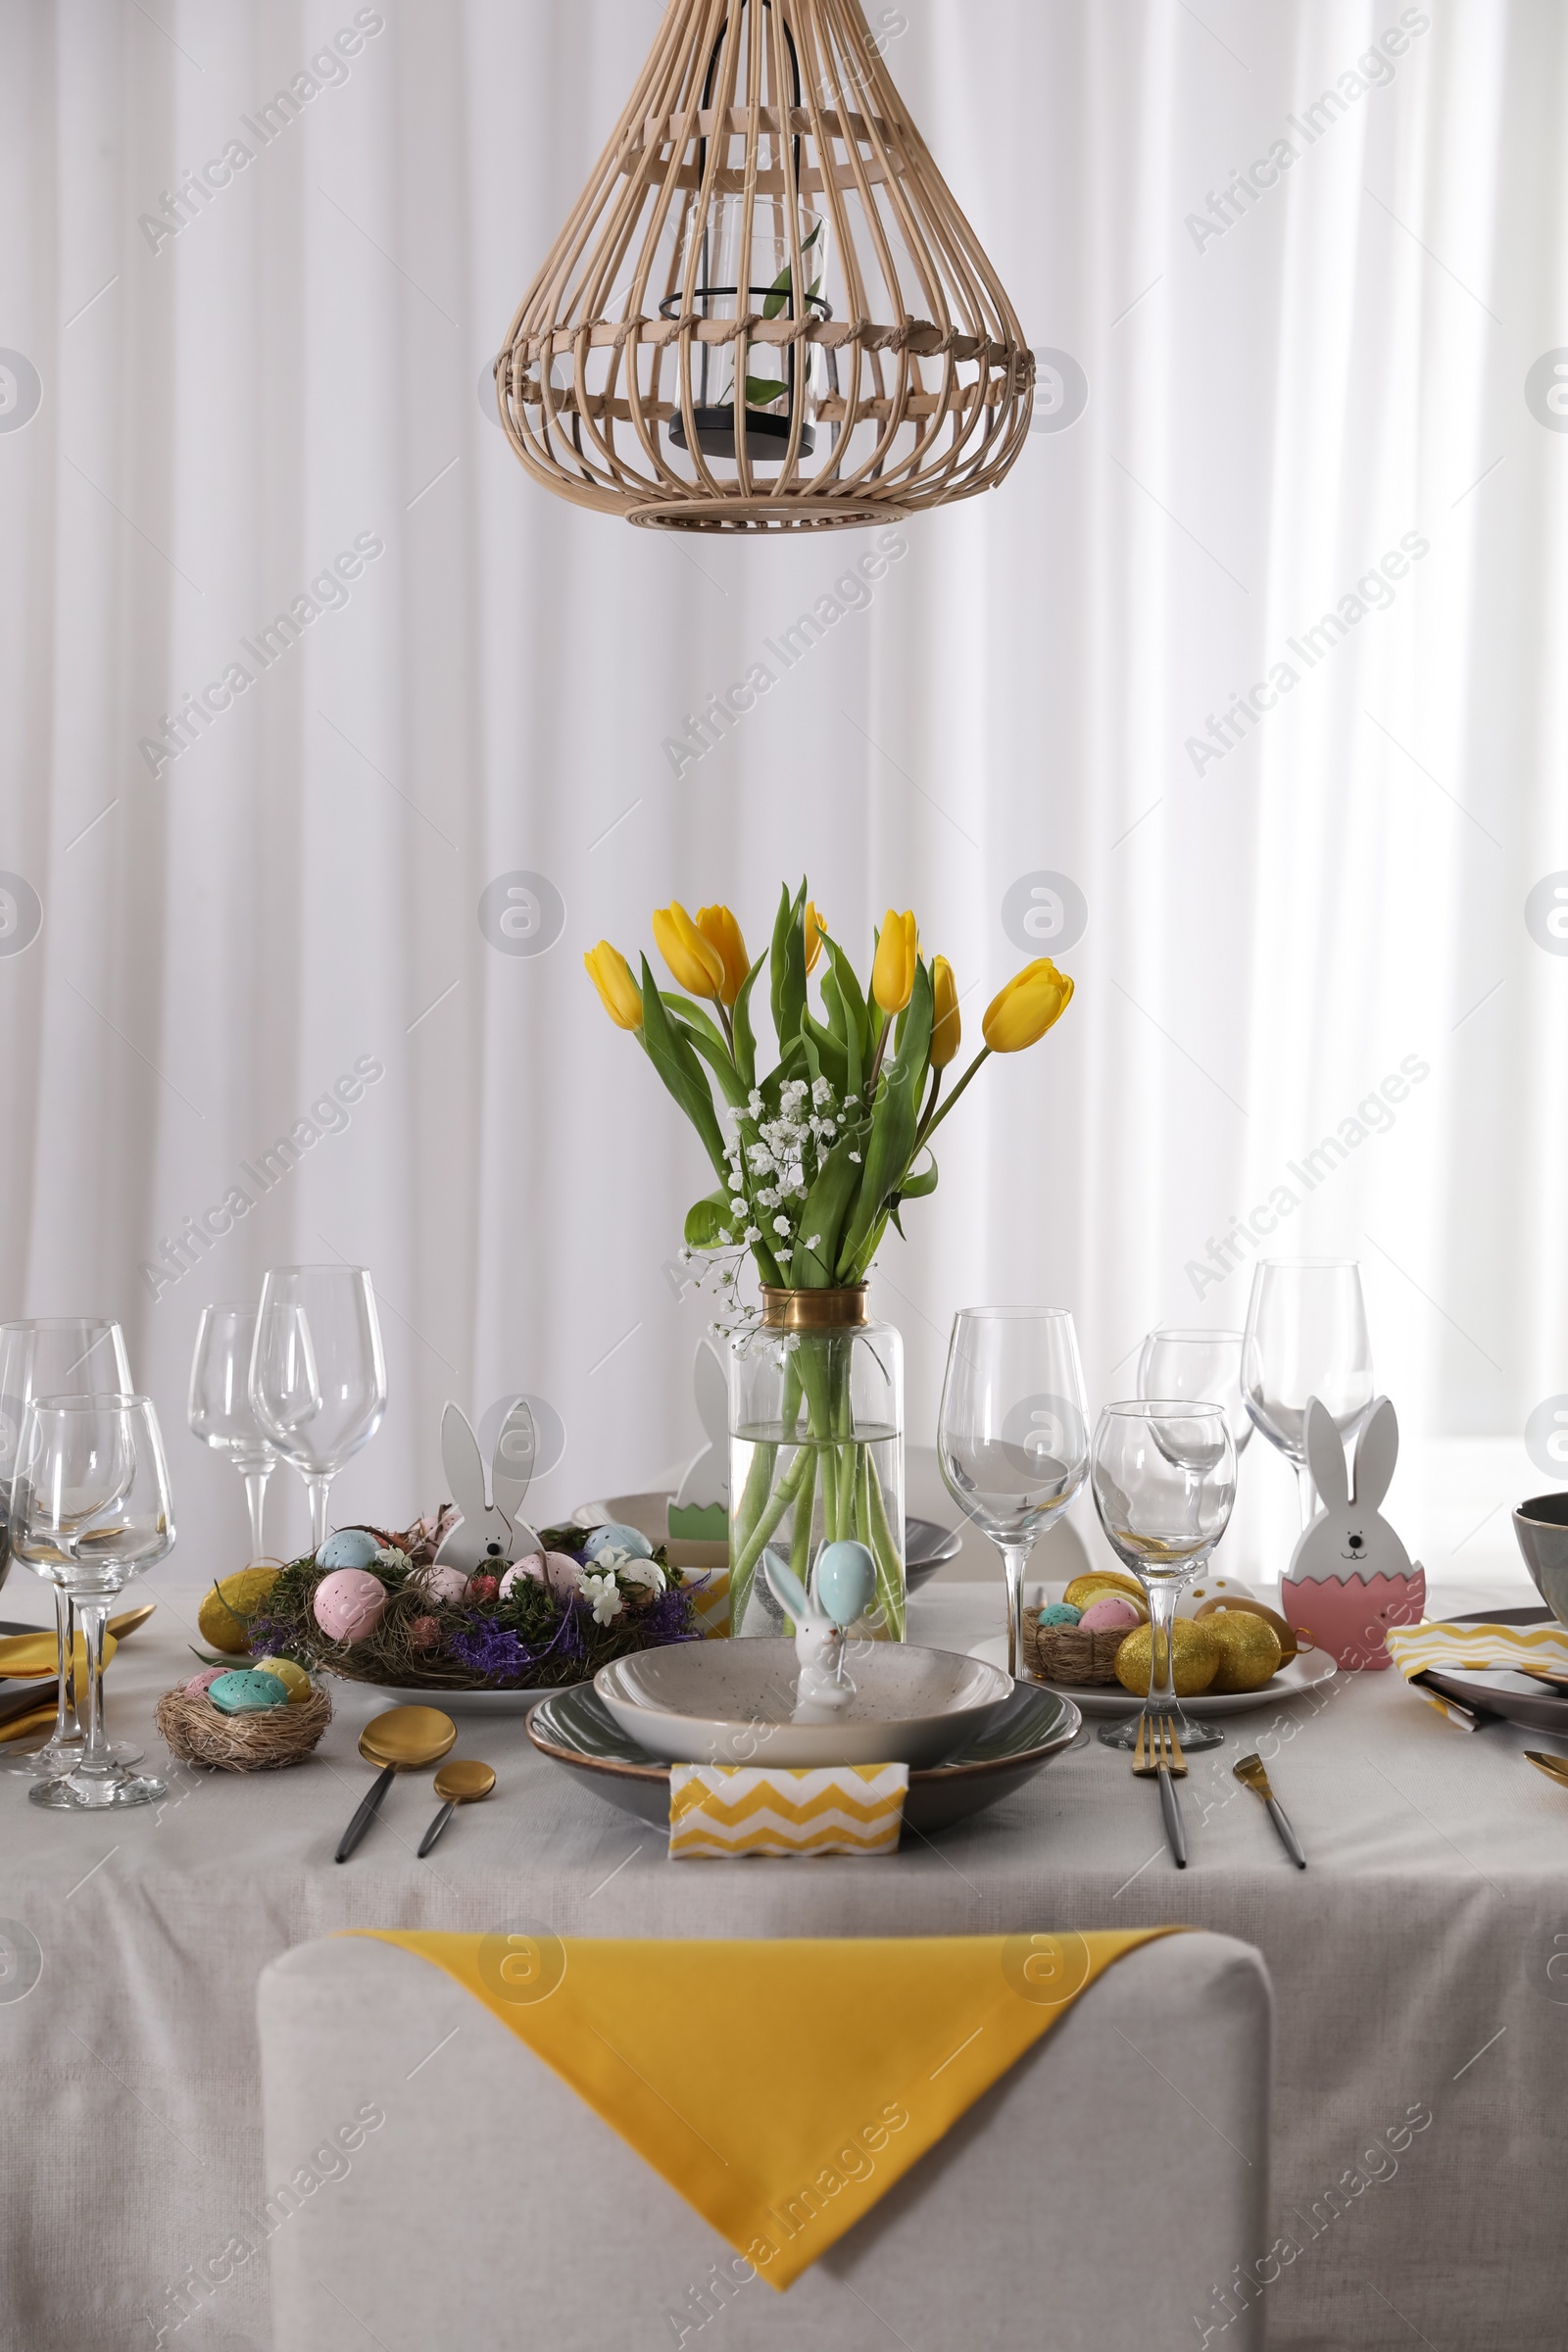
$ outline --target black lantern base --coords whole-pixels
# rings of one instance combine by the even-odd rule
[[[791,433],[791,418],[748,410],[746,414],[745,444],[747,459],[753,464],[783,464]],[[735,460],[736,448],[733,405],[696,408],[694,414],[698,447],[704,456]],[[683,450],[688,447],[683,415],[675,414],[668,422],[670,444]],[[798,452],[804,458],[813,454],[814,429],[803,423]]]

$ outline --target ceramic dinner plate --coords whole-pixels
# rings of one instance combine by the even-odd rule
[[[957,1652],[885,1642],[854,1641],[845,1649],[846,1674],[854,1690],[842,1706],[808,1705],[799,1697],[800,1672],[793,1640],[752,1639],[675,1645],[641,1651],[602,1666],[594,1678],[596,1690],[620,1729],[657,1760],[773,1764],[786,1767],[900,1762],[915,1767],[936,1765],[979,1733],[1012,1691],[1012,1682],[1004,1669]]]
[[[1180,1698],[1179,1705],[1188,1716],[1200,1720],[1240,1714],[1298,1697],[1330,1682],[1338,1671],[1331,1656],[1318,1648],[1307,1648],[1280,1669],[1263,1689],[1250,1692],[1203,1694]],[[1035,1687],[1059,1690],[1087,1717],[1117,1719],[1136,1714],[1143,1702],[1114,1683],[1108,1686],[1061,1686],[1044,1683]],[[971,1657],[1005,1667],[1006,1640],[1004,1634],[971,1646]]]
[[[1044,1686],[1016,1685],[985,1730],[943,1765],[911,1771],[904,1818],[911,1830],[928,1836],[972,1816],[1017,1790],[1073,1741],[1081,1726],[1080,1712],[1070,1701]],[[619,1729],[590,1686],[581,1685],[541,1701],[531,1712],[525,1729],[534,1747],[618,1808],[662,1830],[668,1823],[669,1766],[653,1760]]]
[[[524,1714],[543,1697],[559,1695],[567,1686],[509,1689],[418,1688],[386,1685],[367,1685],[385,1693],[395,1704],[419,1705],[436,1708],[452,1716],[504,1716]]]
[[[1426,1669],[1420,1681],[1475,1709],[1526,1729],[1568,1738],[1568,1691],[1560,1694],[1529,1677],[1507,1668]],[[1543,1606],[1469,1612],[1450,1621],[1459,1624],[1499,1624],[1528,1627],[1553,1622],[1551,1612]]]

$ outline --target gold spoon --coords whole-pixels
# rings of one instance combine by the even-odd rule
[[[1568,1691],[1568,1675],[1562,1672],[1526,1665],[1520,1665],[1517,1670],[1529,1678],[1543,1683],[1560,1691]]]
[[[366,1760],[384,1768],[348,1825],[334,1858],[340,1864],[348,1859],[367,1831],[388,1787],[399,1770],[416,1769],[440,1761],[456,1742],[457,1729],[452,1719],[440,1710],[421,1706],[405,1706],[386,1711],[372,1719],[360,1735],[359,1749]]]
[[[1539,1751],[1525,1750],[1525,1756],[1535,1767],[1559,1785],[1568,1786],[1568,1759]]]
[[[106,1627],[106,1634],[118,1641],[122,1641],[150,1619],[157,1607],[157,1602],[146,1602],[108,1620]]]
[[[475,1760],[454,1760],[442,1766],[435,1776],[434,1792],[445,1802],[432,1821],[417,1850],[417,1859],[428,1854],[459,1804],[481,1800],[493,1791],[497,1777],[494,1768]]]

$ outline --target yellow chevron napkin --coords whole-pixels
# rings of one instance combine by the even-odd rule
[[[887,1855],[897,1850],[908,1779],[907,1765],[836,1766],[811,1769],[674,1764],[670,1772],[669,1857],[675,1859],[841,1854]]]
[[[695,1595],[694,1617],[703,1639],[727,1638],[730,1632],[729,1568],[724,1566],[706,1569],[688,1568],[682,1571],[683,1581],[701,1585]]]
[[[1105,1933],[890,1939],[612,1940],[362,1930],[430,1960],[486,2005],[772,2285],[782,2290],[847,2232],[1052,2026],[1102,1972],[1127,1951],[1172,1929]]]
[[[1530,1627],[1433,1621],[1411,1628],[1390,1628],[1385,1636],[1387,1650],[1406,1680],[1429,1668],[1457,1670],[1493,1667],[1516,1668],[1531,1666],[1568,1672],[1568,1632],[1553,1622]]]

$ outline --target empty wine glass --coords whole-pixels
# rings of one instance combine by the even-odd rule
[[[210,1305],[202,1311],[193,1354],[188,1400],[188,1422],[195,1437],[226,1455],[244,1480],[251,1531],[251,1561],[266,1557],[263,1537],[266,1486],[277,1462],[277,1453],[259,1429],[247,1387],[257,1322],[257,1308],[244,1305]]]
[[[0,1325],[0,1585],[10,1568],[9,1499],[17,1463],[17,1448],[26,1405],[34,1396],[129,1392],[131,1381],[123,1337],[117,1321],[95,1317],[62,1316],[20,1320]],[[74,1611],[69,1591],[55,1587],[58,1649],[56,1725],[44,1746],[25,1754],[7,1753],[0,1761],[0,1771],[30,1775],[47,1774],[69,1768],[78,1753],[82,1737],[76,1697],[77,1648]],[[140,1760],[142,1749],[125,1744],[115,1751],[117,1761],[127,1766]]]
[[[1315,1396],[1330,1413],[1343,1440],[1354,1434],[1374,1397],[1372,1357],[1358,1264],[1355,1260],[1261,1259],[1254,1270],[1243,1348],[1243,1391],[1250,1418],[1296,1468],[1303,1530],[1315,1516],[1316,1496],[1305,1455],[1304,1419],[1307,1401]]]
[[[1105,1744],[1125,1750],[1134,1747],[1142,1716],[1171,1715],[1181,1745],[1196,1749],[1218,1745],[1224,1735],[1211,1724],[1196,1725],[1185,1717],[1175,1697],[1170,1631],[1181,1590],[1205,1561],[1227,1527],[1235,1496],[1236,1457],[1224,1411],[1217,1404],[1176,1398],[1115,1402],[1104,1407],[1095,1434],[1091,1480],[1098,1516],[1116,1556],[1138,1580],[1147,1596],[1152,1630],[1150,1690],[1143,1708],[1124,1722],[1104,1726],[1099,1736]]]
[[[1252,1426],[1242,1391],[1243,1332],[1162,1328],[1148,1333],[1140,1356],[1138,1387],[1140,1399],[1165,1398],[1214,1403],[1222,1407],[1235,1450],[1239,1458],[1251,1438]]]
[[[163,1782],[130,1776],[111,1753],[104,1732],[102,1684],[105,1625],[112,1601],[127,1581],[167,1555],[174,1542],[172,1498],[156,1410],[148,1397],[117,1395],[35,1397],[24,1411],[11,1500],[11,1536],[16,1556],[48,1581],[69,1591],[83,1631],[88,1656],[86,1740],[70,1772],[36,1782],[28,1801],[47,1809],[98,1810],[155,1802],[168,1793]]]
[[[955,1317],[939,1416],[938,1452],[943,1479],[959,1507],[980,1527],[1002,1554],[1007,1586],[1007,1672],[1017,1679],[1021,1661],[1023,1579],[1028,1558],[1040,1532],[1067,1506],[1083,1482],[1088,1462],[1087,1411],[1075,1331],[1070,1313],[1062,1309],[1020,1306],[965,1309]]]
[[[387,1402],[386,1373],[371,1280],[368,1270],[340,1265],[275,1267],[265,1275],[247,1385],[260,1432],[302,1476],[310,1500],[314,1550],[326,1541],[328,1499],[332,1481],[345,1462],[375,1434]]]

